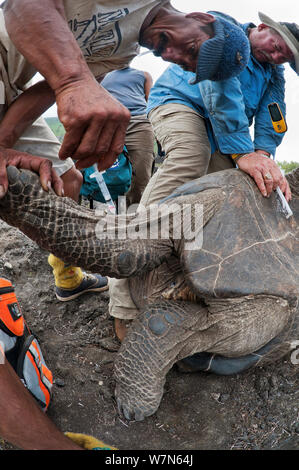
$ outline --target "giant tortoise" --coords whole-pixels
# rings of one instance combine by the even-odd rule
[[[142,420],[156,411],[161,401],[166,374],[173,364],[184,359],[202,370],[224,374],[276,360],[290,351],[292,342],[298,340],[299,258],[299,168],[287,176],[293,195],[291,206],[294,216],[286,220],[274,192],[269,199],[262,196],[251,178],[238,170],[228,170],[202,177],[179,188],[159,204],[160,210],[152,211],[158,230],[155,237],[129,236],[124,227],[130,226],[131,234],[149,226],[149,209],[136,215],[108,215],[106,211],[98,215],[66,198],[59,198],[54,193],[42,191],[37,174],[8,167],[9,189],[7,194],[0,202],[0,217],[9,224],[17,227],[42,247],[66,261],[91,271],[118,278],[128,277],[133,300],[141,313],[131,324],[127,335],[120,348],[115,361],[116,397],[120,411],[128,419]],[[196,211],[199,206],[203,208],[202,246],[196,242],[190,249],[190,238],[174,236],[177,222],[169,224],[169,237],[162,231],[162,219],[171,205],[176,216],[180,215],[185,225],[194,225],[196,234],[200,233]],[[183,207],[191,207],[191,218],[183,217]]]

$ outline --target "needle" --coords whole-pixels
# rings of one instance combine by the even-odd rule
[[[102,193],[106,203],[110,211],[114,214],[116,214],[116,208],[114,203],[111,197],[109,190],[103,177],[103,172],[99,172],[96,162],[93,166],[95,172],[90,175],[91,178],[95,178]]]

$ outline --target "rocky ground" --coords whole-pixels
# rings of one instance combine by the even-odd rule
[[[128,422],[118,416],[114,395],[113,363],[119,344],[114,335],[112,322],[108,315],[108,293],[85,295],[78,299],[67,303],[60,303],[54,295],[52,274],[47,262],[47,254],[19,232],[0,222],[0,274],[13,282],[23,312],[29,326],[41,342],[44,355],[54,375],[53,399],[48,414],[61,430],[92,434],[123,450],[232,450],[299,449],[298,394],[298,368],[288,357],[273,365],[230,377],[221,377],[202,373],[182,374],[175,366],[168,374],[163,400],[157,413],[143,422]],[[12,449],[8,443],[0,442],[2,449]]]

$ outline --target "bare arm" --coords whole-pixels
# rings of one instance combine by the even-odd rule
[[[28,127],[48,109],[55,101],[55,97],[53,91],[49,86],[46,81],[41,81],[29,88],[16,99],[9,108],[4,117],[0,123],[0,145],[11,149],[17,141]]]
[[[8,0],[4,11],[7,30],[16,47],[26,58],[46,79],[55,94],[59,118],[65,128],[66,132],[59,155],[62,160],[71,157],[81,161],[77,164],[77,168],[84,168],[100,160],[99,169],[105,169],[111,166],[123,148],[127,126],[130,119],[130,112],[98,84],[90,72],[79,47],[67,24],[62,0]]]
[[[52,163],[46,159],[23,152],[17,151],[12,148],[16,142],[23,133],[48,107],[52,105],[55,100],[53,92],[46,82],[42,81],[31,87],[18,97],[10,107],[4,117],[0,124],[0,199],[6,193],[8,185],[6,168],[9,164],[17,167],[31,170],[39,173],[42,186],[47,191],[50,183],[58,195],[63,195],[63,182],[52,168]]]
[[[81,79],[82,74],[91,75],[81,52],[72,33],[69,28],[65,17],[63,0],[44,0],[41,2],[38,0],[8,0],[5,5],[4,11],[7,30],[12,41],[18,49],[26,58],[47,80],[51,88],[58,93],[71,82]]]
[[[153,85],[153,80],[151,76],[148,72],[144,72],[145,76],[145,80],[144,87],[146,101],[148,101],[149,94],[151,89]]]
[[[4,439],[18,447],[26,450],[83,450],[56,428],[54,424],[42,411],[37,405],[31,395],[26,389],[9,364],[4,358],[0,349],[0,436]]]

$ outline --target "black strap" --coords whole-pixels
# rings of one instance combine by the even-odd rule
[[[0,295],[2,295],[10,293],[14,293],[14,288],[12,287],[2,287],[4,288],[0,288]]]

